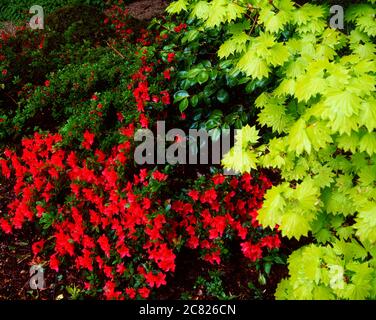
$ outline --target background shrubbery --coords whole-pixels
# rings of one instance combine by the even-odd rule
[[[77,5],[84,4],[94,6],[99,8],[104,9],[107,1],[97,0],[38,0],[37,3],[33,0],[10,0],[6,1],[2,1],[0,4],[0,21],[29,21],[29,10],[33,5],[37,4],[43,7],[46,16],[54,12],[55,10],[68,5]]]

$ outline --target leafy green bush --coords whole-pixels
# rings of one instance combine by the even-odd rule
[[[170,13],[186,12],[193,21],[193,32],[209,32],[214,29],[222,29],[226,39],[218,48],[218,57],[232,66],[232,73],[241,77],[249,77],[251,82],[267,82],[261,94],[254,91],[255,97],[253,110],[257,113],[257,129],[254,123],[243,128],[234,147],[222,161],[225,166],[242,172],[261,167],[280,170],[281,183],[268,191],[259,219],[263,226],[278,226],[284,236],[299,239],[304,236],[312,235],[316,242],[293,253],[289,260],[290,277],[280,283],[276,295],[279,299],[363,299],[376,297],[376,264],[375,260],[376,224],[376,147],[375,44],[376,29],[374,0],[362,4],[349,6],[346,12],[346,33],[330,28],[328,7],[309,4],[297,5],[288,0],[262,1],[239,1],[215,0],[211,2],[180,0],[172,3],[168,9]]]
[[[0,95],[0,115],[3,120],[0,124],[0,139],[9,139],[17,131],[23,130],[25,121],[33,116],[32,106],[25,106],[27,99],[34,95],[34,90],[40,91],[39,85],[43,87],[48,78],[52,79],[56,76],[54,72],[61,72],[67,65],[82,64],[86,63],[93,64],[104,54],[116,56],[112,50],[105,42],[109,40],[110,26],[104,25],[104,14],[94,7],[83,5],[77,5],[59,9],[48,17],[49,26],[44,30],[32,30],[20,27],[15,36],[4,35],[0,42],[0,67],[3,71],[0,80],[3,85],[0,91],[5,94]],[[30,121],[31,129],[37,126],[41,127],[37,122]],[[41,105],[36,107],[39,111],[46,103],[38,101]],[[54,122],[48,122],[49,129],[53,127]],[[95,49],[100,44],[105,46],[101,49]],[[76,68],[72,66],[70,72],[74,73]],[[44,121],[39,114],[39,121]],[[24,109],[26,114],[21,115]],[[13,120],[14,116],[18,119]]]
[[[106,17],[101,10],[95,7],[86,5],[71,5],[58,9],[49,15],[47,17],[45,23],[46,27],[49,31],[48,39],[51,46],[55,39],[54,45],[60,44],[61,42],[66,43],[79,43],[85,41],[89,41],[93,43],[96,43],[109,36],[109,28],[103,23]]]
[[[73,5],[84,4],[98,7],[103,9],[106,2],[101,0],[38,0],[37,3],[33,0],[10,0],[0,3],[0,21],[13,21],[15,22],[21,20],[25,21],[29,19],[30,15],[29,10],[33,5],[37,4],[43,7],[45,16],[51,13],[57,9],[69,5]]]
[[[39,86],[25,101],[21,101],[22,106],[18,108],[12,120],[13,125],[21,135],[29,134],[38,129],[45,130],[59,128],[66,139],[67,144],[71,143],[73,139],[81,136],[85,128],[90,127],[95,133],[100,132],[104,133],[109,129],[115,129],[114,124],[117,120],[116,112],[127,111],[124,113],[131,118],[132,110],[126,107],[131,105],[132,93],[125,92],[121,89],[128,85],[129,75],[135,72],[139,66],[133,59],[124,60],[113,52],[110,48],[99,47],[98,49],[90,49],[86,52],[86,56],[82,56],[79,64],[72,63],[62,68],[49,76],[46,85]],[[101,102],[96,101],[93,96],[97,97]],[[99,111],[96,106],[101,103]],[[132,56],[129,50],[127,55]]]

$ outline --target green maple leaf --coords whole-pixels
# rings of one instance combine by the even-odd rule
[[[355,132],[353,132],[349,135],[345,134],[337,137],[336,141],[338,145],[338,148],[340,148],[344,150],[345,151],[351,151],[352,153],[356,153],[357,148],[358,150],[359,142],[359,134]]]
[[[282,11],[277,12],[279,13],[275,13],[268,8],[267,8],[260,11],[259,21],[264,24],[265,28],[266,31],[274,33],[280,31],[284,26],[286,24],[290,21],[290,17],[288,12]]]
[[[283,215],[281,219],[280,225],[280,229],[283,235],[290,239],[295,237],[298,241],[301,236],[307,236],[310,229],[310,221],[307,216],[303,215],[296,209],[295,210],[287,209]]]
[[[270,49],[270,54],[267,58],[266,61],[275,67],[277,66],[281,66],[282,65],[289,59],[290,55],[288,48],[283,44],[281,43],[277,43],[272,47]]]
[[[257,163],[258,161],[255,154],[249,150],[242,150],[244,149],[234,147],[224,156],[222,160],[222,164],[225,168],[232,169],[237,172],[243,173],[245,172],[249,172],[253,169],[257,169]]]
[[[318,203],[319,191],[317,187],[315,185],[313,180],[309,178],[310,179],[305,179],[302,183],[298,185],[294,191],[293,196],[298,202],[299,204],[299,208],[303,209],[304,210],[313,210]]]
[[[342,214],[345,216],[352,214],[356,211],[350,198],[348,194],[341,192],[337,189],[328,192],[324,194],[325,208],[328,213],[331,213],[335,215],[338,214]]]
[[[260,80],[269,75],[270,69],[264,59],[255,56],[254,50],[250,50],[244,54],[239,61],[237,65],[237,67],[247,75]]]
[[[206,1],[199,1],[194,7],[191,14],[192,14],[193,17],[197,17],[198,19],[207,20],[208,16],[209,18],[210,10],[210,6],[208,2]]]
[[[324,102],[326,106],[328,106],[332,112],[342,114],[347,117],[349,117],[354,114],[357,114],[360,108],[360,105],[362,101],[357,95],[351,92],[346,90],[341,90],[334,89],[326,91],[326,98]]]
[[[364,16],[369,16],[373,14],[374,14],[375,10],[371,5],[367,4],[356,4],[347,9],[345,13],[345,17],[346,21],[355,22],[359,18],[363,17]]]
[[[329,187],[334,181],[334,177],[335,175],[332,170],[329,166],[321,166],[317,171],[315,176],[314,176],[313,180],[316,186],[320,187],[318,188]]]
[[[333,142],[332,138],[329,132],[329,131],[323,122],[315,122],[307,127],[306,131],[309,139],[314,149],[317,151],[321,149],[326,147],[329,144]]]
[[[278,186],[275,186],[268,190],[266,193],[262,208],[259,210],[258,219],[261,225],[266,226],[270,226],[268,227],[274,228],[276,224],[280,224],[281,220],[281,214],[284,210],[286,203],[283,194],[284,190],[289,186],[285,183]]]
[[[376,45],[370,42],[366,42],[365,44],[359,44],[352,46],[352,48],[353,52],[359,56],[360,58],[365,60],[368,59],[373,59],[375,54],[376,49]]]
[[[209,28],[213,28],[218,26],[222,23],[225,22],[227,13],[226,6],[226,1],[224,0],[213,0],[210,4],[210,13],[205,23],[205,27]]]
[[[369,267],[368,263],[363,263],[359,264],[353,263],[352,265],[348,265],[348,269],[356,273],[351,277],[351,284],[349,284],[345,290],[344,297],[351,299],[358,300],[362,300],[366,299],[369,295],[372,289],[371,282],[372,284],[374,269]]]
[[[371,98],[369,101],[365,101],[362,103],[361,110],[362,110],[359,115],[359,124],[365,126],[369,132],[371,132],[376,129],[376,99]]]
[[[303,58],[299,58],[294,61],[289,61],[286,66],[285,69],[285,73],[288,79],[289,78],[296,78],[304,74],[305,74],[306,66],[306,62]],[[291,50],[291,44],[290,41],[287,45]]]
[[[253,144],[257,143],[260,137],[258,134],[260,130],[257,130],[255,126],[249,127],[251,126],[247,125],[237,132],[236,137],[236,144],[240,143],[240,144],[242,148],[246,148],[250,145],[248,144]]]
[[[359,184],[363,186],[371,186],[375,183],[376,179],[376,165],[368,166],[370,165],[364,165],[366,166],[362,167],[358,173],[359,179]]]
[[[234,54],[236,51],[236,44],[234,40],[232,39],[228,39],[230,40],[225,41],[220,47],[218,51],[218,55],[221,59],[226,58],[232,54]]]
[[[246,8],[238,5],[238,4],[231,2],[227,5],[227,22],[229,22],[243,16],[243,15],[246,11]]]
[[[265,58],[270,57],[272,53],[271,53],[270,49],[276,44],[275,40],[275,36],[269,33],[265,32],[261,32],[259,36],[255,38],[252,44],[252,48],[251,49],[255,51],[256,56]]]
[[[304,119],[300,119],[291,127],[289,136],[288,137],[288,146],[289,144],[288,150],[294,152],[298,155],[302,154],[305,150],[308,154],[311,152],[312,146],[309,138],[306,131],[306,125]]]
[[[359,150],[361,152],[365,151],[366,152],[371,156],[374,154],[376,154],[376,133],[374,132],[370,132],[372,133],[366,132],[368,133],[364,134],[362,138],[360,139]]]
[[[187,9],[187,4],[188,4],[187,0],[179,0],[171,3],[166,9],[168,13],[173,14],[179,13],[182,11],[186,11]]]
[[[323,111],[322,116],[325,119],[329,119],[333,131],[337,131],[342,134],[345,133],[350,134],[352,130],[356,130],[356,118],[351,116],[358,114],[362,100],[355,94],[349,91],[332,89],[327,92],[324,104],[327,108]]]
[[[308,74],[298,78],[296,82],[295,91],[295,96],[297,97],[298,101],[307,101],[312,97],[322,92],[325,87],[326,81],[321,77],[320,76],[312,77],[312,75],[308,73]]]
[[[245,32],[241,32],[241,33],[235,35],[230,39],[224,42],[220,47],[218,51],[218,56],[221,58],[226,58],[230,55],[236,53],[243,52],[246,48],[247,43],[250,39],[250,38]]]
[[[296,81],[293,79],[283,79],[279,86],[274,90],[274,94],[279,97],[285,96],[288,95],[294,95],[296,88]]]
[[[258,122],[263,125],[272,128],[274,132],[282,133],[292,124],[293,120],[291,116],[286,114],[286,107],[281,104],[273,104],[271,103],[266,105],[258,115]]]
[[[376,243],[376,204],[372,203],[366,207],[358,213],[354,227],[357,230],[356,235],[363,241],[368,241],[372,243]]]

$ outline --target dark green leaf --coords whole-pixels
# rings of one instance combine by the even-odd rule
[[[177,91],[174,95],[174,103],[176,103],[184,99],[185,98],[189,97],[189,93],[188,92],[184,90],[179,90],[181,91]]]
[[[208,81],[209,77],[209,74],[205,71],[202,72],[198,75],[197,80],[200,84],[202,84]]]
[[[222,103],[226,103],[228,102],[230,97],[228,92],[226,90],[222,89],[217,92],[217,97],[218,101]]]
[[[189,106],[189,102],[187,98],[186,98],[180,102],[179,107],[180,112],[184,112],[185,110]]]

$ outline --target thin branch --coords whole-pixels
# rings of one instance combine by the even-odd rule
[[[249,35],[251,35],[257,23],[258,19],[258,15],[254,17],[253,23],[251,28],[249,32]]]
[[[5,95],[9,98],[14,102],[17,107],[18,105],[18,104],[14,98],[9,95],[9,94],[5,92]]]
[[[123,59],[125,59],[124,55],[121,53],[115,48],[107,41],[106,40],[106,44],[118,55]]]

